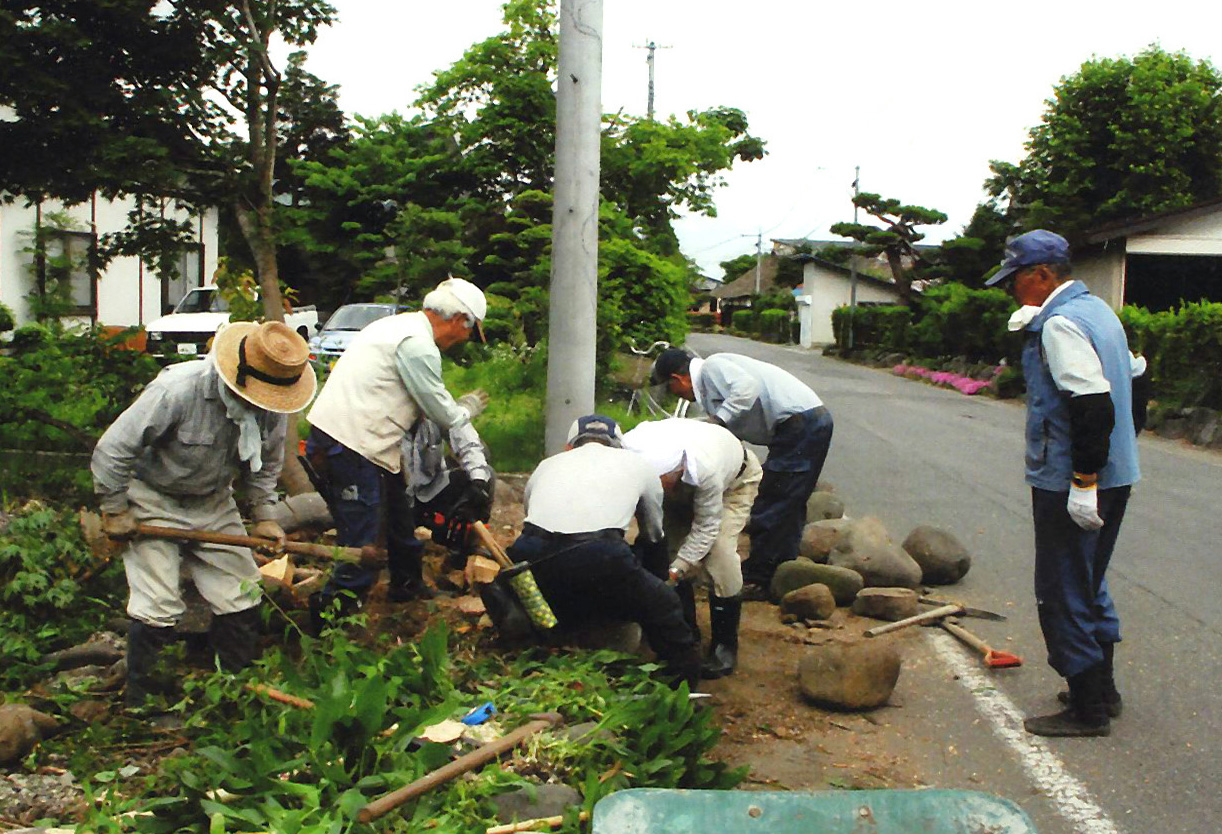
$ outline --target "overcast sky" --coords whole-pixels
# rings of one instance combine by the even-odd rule
[[[766,252],[771,238],[830,238],[829,225],[850,218],[854,166],[861,165],[861,189],[946,212],[949,222],[928,232],[931,243],[958,234],[981,199],[990,159],[1020,160],[1028,128],[1038,123],[1055,83],[1092,57],[1131,55],[1153,43],[1222,65],[1222,5],[1215,0],[1105,3],[1070,0],[1009,3],[961,1],[844,3],[769,0],[604,0],[603,111],[645,114],[648,78],[645,43],[658,43],[655,73],[655,108],[659,117],[718,106],[734,106],[747,112],[753,134],[766,140],[769,154],[763,161],[737,164],[717,194],[718,218],[688,217],[676,224],[683,249],[712,277],[722,277],[718,263],[753,249],[761,230]],[[341,88],[340,102],[346,113],[372,116],[409,107],[416,86],[459,59],[467,46],[501,31],[501,8],[497,0],[330,0],[339,10],[339,23],[324,32],[310,52],[308,70]]]

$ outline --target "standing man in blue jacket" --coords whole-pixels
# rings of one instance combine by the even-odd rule
[[[743,599],[765,599],[777,565],[796,558],[806,517],[806,502],[815,488],[830,447],[833,430],[832,416],[815,392],[788,372],[768,363],[732,353],[718,353],[703,360],[675,347],[661,353],[652,367],[651,380],[654,385],[665,384],[672,394],[698,403],[713,422],[728,428],[739,440],[769,447],[762,478],[747,527],[750,538],[750,557],[743,566]]]
[[[1144,374],[1145,362],[1130,353],[1123,327],[1112,309],[1070,276],[1070,249],[1063,236],[1038,229],[1013,239],[1007,246],[1001,268],[985,283],[1007,287],[1021,306],[1011,319],[1010,330],[1026,332],[1022,360],[1027,387],[1026,480],[1031,487],[1035,538],[1035,589],[1038,613],[1051,667],[1068,681],[1068,693],[1060,694],[1067,710],[1025,720],[1026,731],[1040,736],[1107,736],[1110,732],[1110,718],[1121,715],[1121,698],[1114,681],[1113,662],[1115,644],[1120,641],[1119,621],[1105,578],[1132,487],[1140,478],[1136,437],[1143,420],[1144,403],[1134,410],[1133,379]]]

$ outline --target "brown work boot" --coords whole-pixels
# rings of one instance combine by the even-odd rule
[[[1079,674],[1068,678],[1070,703],[1067,709],[1059,713],[1026,719],[1023,726],[1030,734],[1048,737],[1093,737],[1110,735],[1110,721],[1103,695],[1106,671],[1101,663]]]

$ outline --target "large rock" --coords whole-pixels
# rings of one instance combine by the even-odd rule
[[[916,615],[921,610],[918,595],[914,590],[907,588],[884,588],[872,587],[861,590],[852,604],[852,612],[857,615],[890,621],[895,621]]]
[[[54,733],[59,723],[51,716],[23,704],[0,704],[0,765],[6,766],[20,760],[42,739]]]
[[[781,599],[780,608],[783,615],[790,615],[800,620],[827,620],[836,609],[836,601],[830,589],[825,584],[815,583],[791,591]]]
[[[921,566],[923,584],[941,585],[956,584],[970,570],[972,558],[969,552],[952,533],[940,528],[929,526],[918,526],[908,536],[901,547]]]
[[[864,585],[863,578],[852,570],[814,563],[804,558],[799,558],[781,564],[776,570],[770,586],[771,599],[779,600],[792,591],[815,583],[827,585],[838,605],[849,605]]]
[[[843,503],[834,493],[825,491],[814,491],[808,499],[806,507],[806,520],[809,522],[840,518],[844,516],[845,507]]]
[[[881,521],[871,516],[852,521],[843,533],[828,558],[829,565],[851,569],[862,575],[866,587],[902,587],[915,588],[920,584],[922,576],[921,568],[903,549],[893,543]]]
[[[497,809],[497,820],[503,823],[543,818],[563,815],[569,807],[582,805],[582,796],[578,791],[564,784],[541,784],[492,797],[492,801]]]
[[[274,519],[287,534],[308,527],[326,529],[333,525],[331,515],[324,499],[316,492],[308,492],[292,496],[274,505],[272,509]]]
[[[890,641],[863,640],[856,642],[834,642],[812,647],[800,660],[798,673],[800,690],[804,696],[820,706],[846,710],[871,709],[886,703],[894,689],[900,673],[901,661],[899,653]]]
[[[839,539],[840,535],[850,522],[842,518],[836,518],[812,522],[805,525],[799,547],[799,555],[817,563],[826,563],[829,555]]]

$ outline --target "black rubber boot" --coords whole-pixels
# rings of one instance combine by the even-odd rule
[[[697,619],[695,593],[693,583],[689,581],[680,581],[675,584],[674,589],[681,602],[683,617],[691,628],[698,644],[701,638]]]
[[[260,654],[259,639],[260,616],[258,606],[238,612],[224,615],[214,615],[209,631],[210,639],[222,670],[229,672],[237,672],[251,665]]]
[[[1023,723],[1028,733],[1049,737],[1093,737],[1110,735],[1110,721],[1104,696],[1107,674],[1103,662],[1083,672],[1068,679],[1070,704],[1066,710],[1055,714],[1027,719]]]
[[[175,639],[174,629],[170,627],[156,627],[134,620],[128,626],[126,659],[127,665],[127,675],[124,702],[126,708],[130,710],[139,709],[144,706],[148,696],[160,688],[156,685],[154,671],[160,651]]]
[[[387,551],[390,580],[387,596],[391,602],[406,602],[418,599],[432,599],[435,595],[424,582],[422,560],[424,544],[414,539],[410,542],[400,544],[388,543]]]
[[[1108,716],[1113,719],[1121,717],[1123,709],[1122,697],[1116,686],[1114,676],[1114,657],[1115,643],[1100,643],[1104,656],[1103,665],[1104,669],[1103,696]],[[1063,704],[1070,704],[1070,691],[1065,690],[1058,693],[1058,700]]]
[[[741,596],[727,597],[709,596],[711,632],[711,645],[701,669],[701,677],[707,679],[716,679],[731,674],[736,666],[738,643],[738,631],[740,622],[742,601]]]

